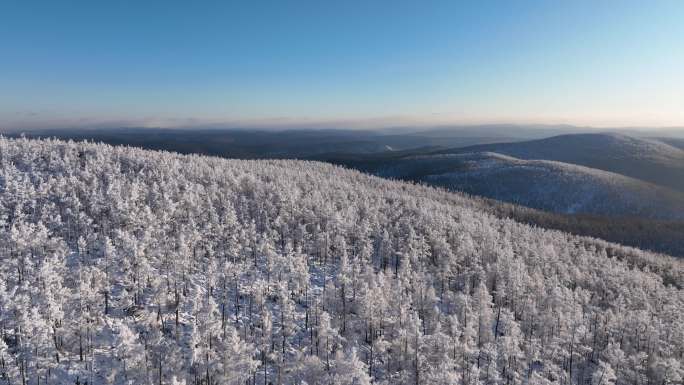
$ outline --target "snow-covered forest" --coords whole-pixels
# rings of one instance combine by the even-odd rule
[[[420,182],[457,191],[556,213],[601,215],[621,218],[643,218],[670,221],[684,221],[684,194],[664,187],[622,175],[597,169],[555,161],[537,160],[525,160],[495,153],[461,153],[411,156],[378,162],[368,167],[369,171],[379,176]]]
[[[286,160],[227,160],[84,143],[0,139],[0,384],[249,384],[427,384],[500,385],[529,384],[657,385],[682,384],[684,371],[684,262],[670,257],[503,220],[482,212],[470,198],[438,189],[386,180],[323,163]]]

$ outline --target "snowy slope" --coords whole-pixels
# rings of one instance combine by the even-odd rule
[[[495,153],[465,153],[414,157],[406,158],[387,166],[378,173],[403,178],[407,176],[428,184],[548,211],[562,213],[577,213],[673,220],[684,220],[684,194],[636,179],[605,171],[560,162],[539,160],[523,160]]]
[[[389,181],[318,162],[229,160],[60,141],[0,140],[0,377],[12,384],[370,384],[578,384],[602,382],[672,384],[682,381],[681,354],[684,349],[684,265],[678,260],[594,240],[526,226],[482,213],[473,199],[431,188]]]
[[[664,143],[671,146],[675,147],[679,149],[684,150],[684,138],[657,138],[653,139]]]
[[[443,153],[494,152],[528,160],[550,160],[564,162],[612,172],[654,183],[680,191],[684,191],[684,150],[659,141],[633,137],[617,134],[568,134],[544,139],[521,142],[482,145],[439,151]]]

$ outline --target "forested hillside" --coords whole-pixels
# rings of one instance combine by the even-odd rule
[[[436,154],[430,148],[365,155],[330,154],[316,159],[352,168],[381,177],[421,183],[469,194],[480,203],[479,209],[501,218],[511,218],[517,221],[545,228],[551,228],[578,235],[593,237],[684,258],[684,194],[662,186],[607,171],[555,161],[521,159],[490,152],[475,152]]]
[[[684,150],[684,138],[657,138],[654,140],[658,140],[671,146]]]
[[[449,154],[410,156],[398,159],[390,159],[383,163],[377,161],[371,170],[375,175],[422,182],[432,186],[444,187],[454,191],[459,191],[555,213],[607,215],[618,217],[670,220],[684,220],[684,194],[640,180],[609,172],[555,161],[535,160],[525,160],[494,153],[463,153]]]
[[[0,382],[11,384],[413,384],[637,384],[681,384],[684,373],[684,263],[670,257],[503,220],[482,212],[478,203],[464,196],[424,186],[389,181],[323,163],[286,160],[229,160],[83,143],[0,139],[0,340]]]
[[[570,134],[523,142],[478,145],[449,150],[439,150],[440,153],[494,152],[528,160],[550,160],[564,162],[612,172],[639,179],[684,192],[684,151],[663,141],[653,140],[612,133]]]

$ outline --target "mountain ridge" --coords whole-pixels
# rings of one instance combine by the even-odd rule
[[[605,133],[603,134],[570,134],[523,142],[478,145],[459,148],[435,151],[434,153],[455,153],[491,151],[527,160],[552,160],[575,164],[621,174],[668,187],[680,191],[684,191],[684,151],[675,147],[659,141],[637,138],[621,134]]]
[[[421,155],[405,158],[406,162],[425,163],[421,168],[425,173],[419,176],[403,173],[396,169],[401,168],[401,161],[386,166],[388,170],[376,169],[378,175],[420,180],[426,183],[534,208],[563,213],[580,213],[619,216],[631,216],[656,219],[684,220],[684,194],[648,182],[607,171],[555,161],[541,160],[524,160],[496,153],[486,152],[434,155]]]

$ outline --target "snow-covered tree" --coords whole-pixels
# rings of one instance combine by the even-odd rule
[[[194,384],[369,384],[539,384],[633,384],[672,385],[682,383],[684,340],[684,263],[670,257],[500,219],[486,213],[478,199],[422,186],[370,177],[357,172],[320,163],[285,160],[243,161],[166,153],[88,143],[0,139],[0,384]]]

